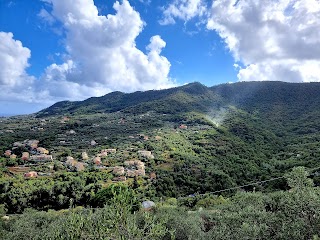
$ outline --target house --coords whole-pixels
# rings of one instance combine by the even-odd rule
[[[87,164],[80,162],[76,161],[73,157],[69,156],[68,156],[66,161],[65,163],[69,169],[75,169],[77,171],[81,171],[85,170],[85,165]]]
[[[34,149],[38,148],[39,140],[24,140],[24,142],[26,145],[27,146],[31,148],[32,149]]]
[[[181,124],[179,127],[179,129],[187,129],[188,128],[187,125]]]
[[[124,167],[119,166],[115,166],[113,170],[113,174],[117,176],[120,176],[125,174],[125,170]]]
[[[136,170],[127,170],[126,175],[128,177],[135,177],[136,175]]]
[[[149,179],[151,180],[155,180],[157,177],[155,172],[151,172],[149,175]]]
[[[107,149],[107,152],[110,153],[116,153],[117,150],[115,149]]]
[[[101,165],[102,161],[101,163],[101,158],[100,157],[96,157],[93,159],[93,163],[96,165]]]
[[[41,154],[39,155],[34,155],[30,156],[29,160],[30,159],[32,161],[42,161],[44,162],[49,161],[53,161],[53,159],[52,155]]]
[[[23,152],[22,155],[21,160],[28,161],[30,156],[29,152]]]
[[[83,160],[88,160],[88,158],[89,158],[87,153],[86,152],[82,152],[82,154],[81,155]]]
[[[96,156],[101,157],[105,157],[109,154],[107,152],[103,152],[101,153],[100,153]]]
[[[139,170],[135,170],[135,176],[145,176],[145,170],[143,169],[137,169]]]
[[[102,152],[100,153],[116,153],[116,149],[104,149],[100,151]]]
[[[78,161],[74,160],[74,158],[70,156],[68,156],[66,161],[65,164],[70,167],[71,166],[75,166],[77,162]]]
[[[6,157],[11,157],[9,156],[13,153],[12,152],[11,150],[6,150],[4,154]]]
[[[33,171],[31,171],[24,174],[25,179],[26,178],[34,178],[38,176],[37,172]]]
[[[77,162],[75,166],[77,172],[78,170],[78,172],[81,171],[85,170],[85,164],[81,162]]]
[[[16,159],[17,155],[13,154],[11,154],[10,157],[10,159]]]
[[[74,160],[75,159],[71,156],[67,156],[66,159],[66,161],[70,160]]]
[[[133,166],[138,169],[144,168],[144,163],[142,161],[138,160],[128,160],[130,161],[126,161],[125,160],[124,165],[129,167],[132,166]]]
[[[36,149],[39,154],[49,154],[49,151],[46,149],[42,147],[39,147]]]
[[[145,165],[142,161],[136,160],[135,159],[134,163],[137,169],[145,169]]]
[[[64,116],[61,121],[61,122],[65,122],[70,120],[70,118],[65,116]]]
[[[130,161],[126,161],[125,160],[124,165],[127,166],[127,171],[126,173],[127,177],[144,176],[145,176],[145,167],[144,163],[138,160],[132,160]]]
[[[95,140],[91,140],[90,145],[93,146],[97,145],[97,142]]]
[[[139,150],[138,153],[139,154],[144,157],[153,159],[155,157],[153,156],[151,151],[141,150]]]
[[[134,166],[135,164],[136,163],[132,160],[128,161],[125,161],[124,164],[126,166]]]

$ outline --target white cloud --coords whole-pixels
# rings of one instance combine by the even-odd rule
[[[263,80],[274,80],[296,82],[320,81],[320,50],[319,46],[320,42],[320,1],[316,0],[284,0],[266,1],[244,0],[216,0],[212,2],[211,14],[207,26],[208,29],[217,31],[236,60],[243,63],[245,67],[239,70],[238,77],[240,81]]]
[[[4,32],[0,32],[0,82],[1,87],[9,88],[18,87],[27,82],[29,83],[33,81],[33,78],[28,76],[25,70],[29,66],[28,61],[31,56],[31,52],[28,48],[24,47],[20,41],[13,39],[13,35],[10,31],[9,33]]]
[[[33,85],[36,80],[34,77],[27,74],[26,70],[29,66],[28,60],[31,56],[31,52],[28,48],[23,46],[20,40],[15,40],[13,34],[10,32],[0,32],[0,86],[1,90],[0,99],[0,107],[1,105],[0,111],[5,111],[5,105],[10,102],[14,103],[23,102],[33,102],[34,98],[34,93],[32,90]]]
[[[133,9],[127,0],[122,1],[122,3],[116,2],[113,7],[116,11],[116,15],[98,16],[98,10],[92,0],[68,0],[64,1],[56,0],[51,0],[53,9],[51,14],[57,19],[63,23],[66,34],[66,50],[68,54],[68,60],[64,63],[60,65],[54,64],[48,67],[41,79],[48,85],[54,86],[59,84],[70,84],[69,91],[72,91],[72,97],[81,96],[84,90],[92,95],[101,95],[114,90],[119,90],[128,92],[138,90],[156,89],[174,86],[174,84],[169,77],[170,63],[161,53],[162,48],[165,47],[165,43],[160,36],[155,36],[150,39],[150,44],[147,48],[148,52],[144,53],[136,47],[135,40],[142,30],[145,23],[142,20],[138,12]],[[47,90],[50,95],[59,94],[48,86]],[[62,92],[66,97],[70,97],[66,91]]]
[[[47,4],[51,4],[52,13],[42,9],[38,15],[52,25],[56,21],[61,21],[66,38],[64,40],[66,52],[62,54],[64,60],[62,64],[54,63],[47,67],[39,79],[27,74],[26,70],[29,66],[28,61],[31,56],[31,51],[22,45],[20,41],[13,39],[12,33],[0,32],[0,85],[2,89],[0,101],[23,102],[50,104],[62,100],[81,100],[93,96],[100,96],[112,91],[118,90],[128,92],[138,90],[158,89],[175,86],[174,82],[169,78],[170,62],[160,53],[167,44],[158,35],[151,37],[145,53],[136,47],[136,39],[143,29],[145,24],[138,13],[132,8],[127,0],[123,0],[121,4],[117,1],[114,5],[115,15],[99,16],[98,11],[92,0],[67,0],[63,1],[57,0],[45,0]]]
[[[179,19],[184,21],[186,22],[195,17],[200,17],[206,14],[206,6],[204,2],[204,0],[174,0],[174,1],[165,8],[164,7],[163,14],[163,18],[158,22],[162,25],[174,24],[175,23],[175,19]]]

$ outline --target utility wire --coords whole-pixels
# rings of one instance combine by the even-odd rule
[[[262,181],[260,181],[256,182],[243,185],[230,188],[219,190],[211,192],[207,192],[202,194],[197,194],[194,196],[201,196],[206,195],[219,193],[232,190],[239,189],[245,187],[259,184],[267,182],[274,181],[276,180],[286,178],[283,176],[281,177],[279,177],[266,180]],[[194,197],[189,195],[189,196],[181,197],[177,198],[180,199]]]
[[[228,191],[238,189],[240,189],[244,187],[251,186],[259,184],[273,181],[285,178],[285,176],[280,176],[282,177],[271,178],[271,179],[255,182],[243,185],[230,188],[219,190],[211,192],[207,192],[202,194],[198,194],[192,195],[194,194],[189,194],[188,196],[180,197],[177,198],[180,199],[189,198],[193,197],[207,195],[219,193]],[[320,167],[316,167],[308,170],[306,169],[309,173],[314,171],[315,170],[320,169]],[[313,175],[315,174],[309,174],[309,176]]]
[[[190,194],[187,196],[182,197],[178,197],[178,199],[190,198],[198,196],[202,196],[207,195],[219,193],[228,191],[238,189],[249,186],[251,186],[259,184],[273,181],[285,178],[285,176],[280,176],[282,177],[271,178],[271,179],[255,182],[243,185],[230,188],[219,190],[211,192],[207,192],[202,194],[196,194],[194,195]],[[314,171],[320,169],[320,167],[315,167],[317,168],[312,168],[308,170],[306,169],[309,173]],[[103,209],[101,208],[87,208],[90,210]],[[22,215],[20,214],[6,214],[7,216],[14,215]],[[313,175],[315,174],[309,174],[309,176]],[[138,205],[131,205],[134,206],[140,206]]]

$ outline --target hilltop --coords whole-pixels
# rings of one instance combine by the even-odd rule
[[[113,92],[101,97],[93,97],[83,101],[73,102],[67,101],[59,102],[41,111],[36,115],[39,117],[50,116],[60,114],[76,114],[111,113],[119,111],[130,112],[144,112],[152,110],[161,113],[166,113],[176,111],[182,112],[195,110],[198,106],[204,112],[207,108],[207,104],[214,102],[218,100],[211,90],[205,86],[199,83],[192,83],[185,86],[162,90],[154,90],[142,92],[139,91],[132,93]]]
[[[266,114],[274,108],[278,108],[285,111],[285,114],[294,113],[295,115],[304,113],[308,111],[318,109],[318,104],[320,100],[320,84],[316,83],[296,83],[274,82],[241,82],[230,84],[224,84],[212,87],[208,87],[196,82],[179,87],[162,90],[154,90],[143,92],[126,93],[118,92],[113,92],[101,97],[93,97],[83,101],[73,102],[67,101],[59,102],[37,113],[38,117],[52,116],[54,115],[106,113],[111,113],[119,111],[131,113],[140,113],[150,111],[161,113],[189,112],[191,111],[204,112],[229,105],[248,111],[261,110]]]

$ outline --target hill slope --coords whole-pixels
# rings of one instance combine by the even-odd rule
[[[305,113],[319,109],[320,95],[320,84],[316,83],[295,83],[273,82],[240,82],[232,84],[223,84],[209,88],[199,83],[192,83],[184,86],[163,90],[129,93],[113,92],[101,97],[93,97],[83,101],[73,102],[67,101],[59,102],[39,112],[36,116],[41,117],[62,114],[73,114],[108,113],[120,111],[135,111],[144,112],[152,110],[158,112],[180,112],[191,111],[206,112],[213,108],[229,105],[233,105],[241,109],[248,111],[258,111],[270,117],[274,111],[282,111],[282,115],[286,120],[288,114],[294,119]]]
[[[4,156],[6,150],[11,149],[18,159],[0,158],[2,166],[8,167],[25,163],[20,159],[26,148],[12,146],[29,139],[38,139],[40,146],[49,150],[54,160],[54,170],[51,163],[30,165],[31,170],[42,172],[50,170],[51,177],[27,181],[20,177],[21,185],[10,184],[11,192],[6,190],[8,185],[0,184],[1,196],[10,212],[18,212],[28,207],[44,210],[67,208],[73,193],[57,185],[54,191],[48,190],[48,198],[39,205],[42,194],[37,195],[41,188],[47,188],[47,180],[53,185],[70,178],[60,177],[68,175],[81,184],[74,184],[79,195],[74,205],[84,205],[91,201],[88,196],[95,195],[98,191],[119,180],[112,169],[119,167],[127,168],[126,161],[143,161],[145,174],[135,179],[127,175],[121,180],[138,189],[141,194],[141,198],[178,197],[190,194],[216,191],[267,179],[281,177],[294,166],[319,167],[320,151],[320,83],[294,84],[278,82],[242,82],[244,83],[225,84],[209,88],[197,83],[171,89],[156,91],[139,92],[128,94],[115,92],[99,98],[91,98],[81,102],[60,102],[38,113],[38,117],[29,116],[8,118],[0,122],[2,133],[0,140],[0,155]],[[266,184],[257,185],[256,190],[271,191],[288,188],[283,178]],[[66,166],[67,157],[73,157],[84,164],[84,172],[77,172],[72,168]],[[3,183],[16,179],[8,175],[7,168],[2,168]],[[101,156],[102,149],[115,149],[114,153]],[[101,165],[96,167],[93,160],[100,157]],[[312,177],[319,186],[320,179],[319,174]],[[150,151],[150,157],[141,156],[141,152]],[[54,197],[62,193],[64,197],[57,202]],[[86,184],[94,182],[94,189],[87,188]],[[88,159],[82,159],[82,152],[87,152]],[[28,193],[16,191],[18,189],[27,189]]]
[[[183,145],[190,146],[191,151],[182,150],[186,147],[177,145],[168,140],[175,138],[171,133],[167,141],[164,145],[156,144],[149,147],[160,152],[168,145],[175,145],[177,155],[171,156],[177,170],[182,178],[190,174],[188,169],[196,162],[201,165],[218,169],[237,182],[245,182],[256,178],[261,179],[261,171],[277,173],[298,165],[313,166],[317,165],[317,159],[320,155],[320,83],[251,82],[240,82],[232,84],[223,84],[209,88],[199,83],[193,83],[183,86],[170,89],[156,91],[138,92],[128,94],[117,92],[111,93],[99,98],[91,98],[81,102],[64,102],[58,103],[38,113],[38,117],[60,114],[74,115],[81,114],[88,115],[98,113],[116,113],[129,119],[124,132],[121,128],[107,134],[114,136],[114,145],[119,136],[127,132],[146,131],[169,125],[184,123],[194,126],[199,125],[210,126],[211,130],[205,130],[197,137],[187,134],[176,139]],[[142,121],[138,115],[151,112],[152,115]],[[185,166],[177,166],[177,163],[183,159]],[[242,166],[241,172],[235,165]],[[83,134],[87,134],[87,130],[83,129]],[[135,125],[129,124],[131,120]]]
[[[93,97],[83,101],[75,102],[65,101],[56,103],[50,107],[43,110],[36,115],[40,117],[62,114],[79,114],[84,113],[88,114],[93,113],[108,113],[127,110],[127,109],[143,111],[153,110],[161,112],[183,109],[184,110],[193,110],[193,108],[200,107],[204,110],[206,109],[205,104],[209,101],[214,103],[215,97],[212,91],[208,88],[199,83],[193,83],[180,87],[155,91],[154,90],[143,92],[136,92],[127,94],[119,92],[113,92],[101,97]],[[169,104],[174,109],[168,109]]]

